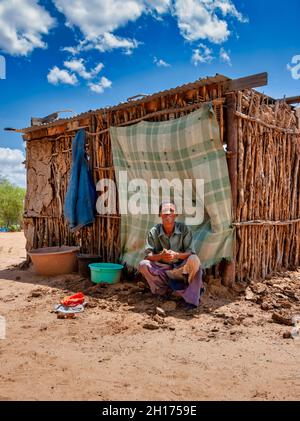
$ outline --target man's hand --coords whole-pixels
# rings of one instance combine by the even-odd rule
[[[161,259],[162,261],[166,263],[171,263],[176,260],[178,259],[178,253],[171,250],[162,249],[164,250],[160,253]]]
[[[154,262],[161,261],[169,264],[174,262],[179,259],[179,260],[183,260],[189,257],[191,254],[190,252],[186,253],[179,253],[172,250],[163,249],[160,253],[156,254],[149,253],[147,257],[145,258],[147,259]]]

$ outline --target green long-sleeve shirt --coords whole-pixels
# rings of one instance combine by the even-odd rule
[[[171,250],[182,253],[187,252],[195,253],[193,242],[193,237],[190,228],[183,223],[179,222],[175,222],[174,230],[171,236],[169,238],[164,231],[162,224],[158,224],[152,228],[149,231],[146,243],[145,252],[146,255],[151,252],[154,254],[160,253],[164,249]]]

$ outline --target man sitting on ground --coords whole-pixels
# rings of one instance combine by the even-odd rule
[[[175,204],[171,202],[164,202],[160,205],[159,214],[163,222],[151,228],[148,234],[145,259],[140,262],[138,266],[139,271],[147,281],[153,294],[166,295],[170,288],[176,291],[176,294],[180,296],[189,304],[193,306],[198,306],[200,301],[200,296],[203,291],[202,272],[199,258],[196,255],[192,244],[193,242],[192,232],[185,224],[175,221],[177,214]]]

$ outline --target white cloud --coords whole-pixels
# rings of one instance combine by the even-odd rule
[[[220,50],[220,60],[225,63],[226,63],[230,66],[232,65],[231,60],[231,59],[228,52],[226,52],[226,50],[222,47]]]
[[[155,63],[157,67],[171,67],[171,65],[163,60],[164,59],[157,59],[155,56],[153,62]]]
[[[22,163],[25,159],[24,155],[22,151],[18,149],[13,149],[0,147],[0,175],[7,177],[10,181],[19,186],[25,187],[26,183],[25,167]]]
[[[80,53],[81,51],[90,49],[89,45],[90,47],[90,44],[92,49],[92,46],[90,42],[86,40],[80,40],[76,46],[69,46],[61,48],[61,51],[66,51],[70,53],[72,55],[76,55]]]
[[[178,26],[183,37],[190,42],[206,39],[214,43],[220,43],[226,41],[230,34],[226,18],[231,17],[238,19],[241,23],[247,21],[236,8],[231,0],[89,0],[77,0],[73,2],[66,0],[54,0],[56,7],[66,16],[66,25],[79,28],[84,37],[80,49],[89,49],[95,47],[102,52],[122,47],[128,54],[139,45],[138,40],[118,37],[113,32],[129,23],[135,21],[144,14],[161,15],[165,13],[169,13],[178,19]],[[65,47],[74,54],[78,51],[77,47]]]
[[[83,58],[78,58],[80,59],[74,59],[69,61],[65,61],[64,64],[65,67],[74,72],[79,74],[83,79],[89,80],[93,78],[98,75],[99,72],[103,69],[104,65],[100,63],[93,69],[89,72],[86,69],[85,64]]]
[[[200,63],[210,63],[214,58],[212,54],[212,50],[203,44],[201,44],[200,43],[199,48],[193,50],[192,61],[192,63],[196,66]]]
[[[61,83],[64,84],[76,85],[78,82],[76,75],[72,74],[70,74],[67,70],[63,69],[59,69],[56,65],[50,71],[47,76],[48,82],[52,84],[57,85]]]
[[[47,76],[48,82],[55,85],[62,83],[64,84],[77,85],[79,81],[76,75],[77,74],[83,79],[89,81],[88,85],[92,91],[99,93],[103,93],[104,89],[109,87],[113,84],[106,77],[102,77],[99,82],[93,82],[93,79],[97,77],[100,72],[104,67],[103,63],[100,63],[89,71],[86,69],[85,62],[83,58],[79,58],[63,62],[66,69],[61,69],[56,66],[52,68]]]
[[[129,54],[140,44],[137,39],[118,36],[113,32],[125,26],[130,22],[134,22],[144,14],[151,14],[159,19],[162,14],[169,13],[177,19],[180,32],[185,39],[192,42],[206,39],[214,43],[220,43],[226,40],[230,34],[228,26],[228,18],[234,18],[242,22],[247,21],[236,8],[232,0],[88,0],[78,0],[74,1],[66,0],[53,0],[56,7],[65,17],[67,26],[79,29],[82,35],[82,39],[77,46],[67,46],[62,49],[74,55],[81,51],[94,48],[102,52],[111,51],[118,48]],[[20,55],[27,55],[36,48],[47,48],[43,38],[55,24],[54,20],[38,0],[0,0],[0,49],[11,54]]]
[[[300,55],[294,55],[291,61],[292,67],[289,63],[287,66],[287,70],[289,70],[293,79],[298,80],[300,79]]]
[[[246,18],[239,12],[237,10],[231,0],[208,0],[204,1],[207,5],[208,9],[213,11],[218,9],[222,12],[223,16],[231,15],[239,20],[239,21],[244,23],[248,22],[248,18]]]
[[[74,1],[66,0],[54,0],[54,2],[59,11],[65,15],[68,25],[72,27],[75,26],[79,28],[87,40],[91,40],[100,36],[107,32],[111,32],[131,21],[134,21],[141,16],[145,8],[145,3],[141,0],[79,0]]]
[[[149,11],[153,10],[159,14],[161,14],[165,13],[170,9],[172,2],[171,0],[147,0],[145,1],[146,7],[147,7],[151,10]]]
[[[87,40],[90,41],[106,33],[112,33],[117,29],[124,26],[129,22],[134,22],[145,13],[155,13],[159,15],[170,11],[172,4],[172,0],[88,0],[77,0],[72,2],[69,0],[53,0],[58,10],[66,16],[66,24],[70,27],[78,27]]]
[[[110,88],[112,86],[112,82],[110,80],[103,76],[98,83],[94,83],[92,82],[88,83],[88,85],[90,88],[90,90],[96,93],[103,93],[106,88]]]
[[[113,51],[111,50],[120,48],[124,50],[126,54],[131,54],[133,49],[137,48],[141,43],[134,39],[124,38],[115,35],[111,33],[106,32],[101,36],[94,42],[94,48],[100,51],[100,52]]]
[[[103,63],[99,63],[90,73],[92,76],[93,77],[97,76],[99,72],[103,69],[104,66]]]
[[[13,55],[23,55],[25,56],[32,52],[35,48],[46,48],[47,44],[42,39],[43,35],[47,35],[49,31],[54,25],[55,21],[45,9],[40,5],[39,5],[37,0],[2,0],[0,3],[0,50]]]
[[[68,46],[70,47],[65,47],[61,48],[61,51],[65,51],[71,53],[73,55],[75,55],[79,53],[77,45],[76,47]]]
[[[75,59],[70,61],[66,61],[64,62],[64,66],[68,68],[70,70],[77,73],[82,77],[85,79],[90,79],[91,77],[90,73],[87,72],[84,64],[84,60],[81,58],[79,59]]]
[[[126,55],[131,55],[134,49],[138,47],[142,43],[134,39],[126,38],[115,35],[107,32],[102,35],[97,37],[92,40],[81,40],[77,46],[64,47],[62,50],[71,53],[72,55],[76,55],[84,51],[95,49],[103,53],[104,52],[111,51],[115,49],[122,49]]]
[[[226,41],[230,34],[228,27],[227,21],[223,19],[216,13],[219,9],[224,17],[228,15],[235,17],[240,21],[244,22],[246,21],[236,9],[231,0],[175,0],[174,5],[174,14],[178,19],[178,25],[182,35],[185,39],[192,42],[202,39],[206,39],[214,43],[220,43]]]

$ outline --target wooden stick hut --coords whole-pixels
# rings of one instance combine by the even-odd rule
[[[60,119],[51,123],[19,130],[27,144],[26,153],[27,185],[24,219],[24,228],[27,241],[27,249],[57,245],[80,245],[83,253],[99,254],[107,261],[116,261],[120,252],[119,239],[120,215],[107,216],[97,215],[95,224],[76,233],[71,233],[64,219],[63,208],[71,163],[71,142],[79,128],[85,128],[88,140],[87,153],[95,182],[102,178],[115,178],[108,127],[133,124],[142,120],[161,121],[180,117],[200,107],[203,102],[212,101],[219,124],[221,141],[227,145],[227,159],[233,199],[232,215],[236,231],[234,261],[229,264],[220,264],[209,270],[212,275],[222,275],[224,284],[237,280],[248,280],[265,278],[275,272],[299,266],[300,260],[300,113],[290,104],[300,102],[300,97],[275,100],[252,89],[267,84],[267,74],[263,73],[239,79],[232,80],[222,75],[218,75],[138,99],[133,98],[116,106],[90,111],[68,119]]]

